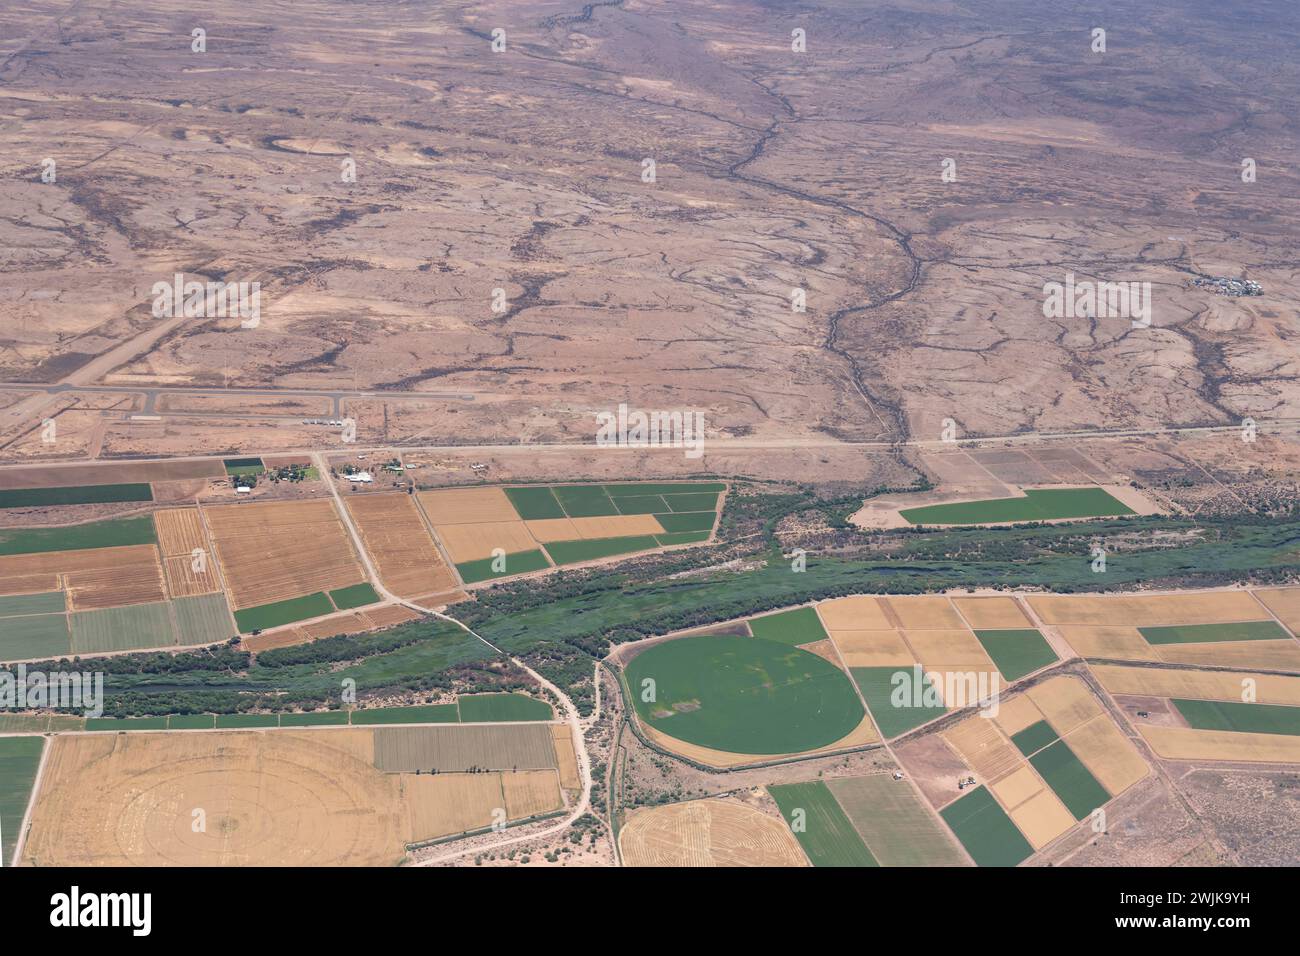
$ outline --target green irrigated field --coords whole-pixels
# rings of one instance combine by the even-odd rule
[[[815,610],[811,607],[804,607],[751,619],[748,623],[754,637],[770,640],[793,646],[811,643],[827,639],[828,637]]]
[[[1075,755],[1064,741],[1059,740],[1029,758],[1030,762],[1077,820],[1083,820],[1097,808],[1105,804],[1110,798],[1108,793]]]
[[[553,491],[564,511],[570,517],[589,517],[618,515],[619,511],[603,488],[597,485],[554,486]]]
[[[295,713],[284,713],[280,715],[280,726],[285,728],[294,727],[332,725],[347,725],[349,721],[349,712],[341,710],[330,711]]]
[[[457,564],[456,567],[463,581],[468,584],[496,578],[502,578],[544,569],[551,566],[540,549],[509,554],[505,556],[504,571],[497,573],[493,571],[492,566],[495,559],[488,558]]]
[[[266,469],[261,458],[257,457],[244,458],[227,459],[223,462],[225,473],[229,476],[240,476],[260,473]]]
[[[356,710],[351,713],[351,724],[356,725],[416,723],[459,723],[459,717],[456,703]]]
[[[459,714],[461,723],[529,721],[548,721],[554,719],[554,713],[550,705],[541,700],[513,693],[477,694],[458,697]]]
[[[73,653],[98,653],[164,647],[176,644],[176,637],[167,601],[153,603],[75,612],[70,615]]]
[[[1300,736],[1300,706],[1275,705],[1234,701],[1197,700],[1175,699],[1172,702],[1190,726],[1198,729]]]
[[[707,531],[691,532],[669,533],[654,535],[660,546],[669,547],[669,546],[704,542],[709,539],[711,532]]]
[[[654,514],[658,512],[668,512],[670,508],[662,496],[656,495],[647,495],[649,496],[611,497],[620,514],[626,515],[645,514]]]
[[[85,731],[110,732],[133,730],[139,731],[148,730],[167,730],[169,720],[168,716],[152,716],[148,717],[114,718],[103,717],[99,718],[86,718],[85,725]]]
[[[876,867],[878,863],[825,783],[815,781],[806,783],[768,786],[768,790],[778,805],[782,815],[813,865],[817,867]]]
[[[243,609],[235,612],[235,619],[241,633],[248,633],[254,630],[260,630],[327,615],[334,613],[335,609],[327,594],[323,592],[316,592],[311,594],[278,602]]]
[[[61,613],[0,618],[0,661],[15,661],[64,656],[70,653],[72,648],[67,616]]]
[[[1150,627],[1139,627],[1139,631],[1149,644],[1156,645],[1211,642],[1229,642],[1263,640],[1289,640],[1289,634],[1273,620],[1247,622]]]
[[[369,582],[362,582],[357,584],[329,591],[329,596],[335,606],[339,610],[346,610],[377,603],[381,600],[374,588]]]
[[[1057,656],[1038,629],[1019,629],[977,630],[975,634],[1005,680],[1013,681],[1058,660]]]
[[[279,727],[279,719],[278,714],[237,713],[216,715],[215,720],[215,726],[219,729],[241,729]],[[173,729],[169,723],[169,729]]]
[[[147,483],[61,487],[53,487],[0,490],[0,509],[20,507],[146,501],[153,501],[151,486]]]
[[[1028,490],[1025,498],[1009,498],[930,505],[900,511],[901,516],[911,524],[968,525],[1134,515],[1132,510],[1103,489],[1095,488]]]
[[[902,674],[911,682],[913,675],[912,669],[893,667],[872,667],[868,668],[852,668],[851,673],[882,735],[887,739],[900,735],[942,715],[947,711],[942,705],[926,706],[924,699],[918,701],[915,696],[895,698],[895,687],[896,675]],[[923,679],[929,685],[929,678],[926,674]]]
[[[230,611],[223,593],[215,593],[190,597],[174,598],[171,603],[177,627],[177,643],[183,646],[213,643],[233,638],[237,632],[237,627],[232,621]]]
[[[168,730],[174,730],[213,729],[216,725],[215,716],[211,714],[196,714],[194,715],[173,715],[168,718]]]
[[[1056,732],[1049,723],[1044,720],[1040,720],[1013,735],[1011,739],[1023,755],[1027,757],[1046,747],[1059,739]]]
[[[63,527],[0,530],[0,555],[40,553],[157,543],[152,517],[146,516],[114,519]]]
[[[888,773],[862,777],[836,778],[826,784],[872,854],[881,866],[963,866],[966,862],[955,842],[923,804],[913,788],[904,780],[894,780]]]
[[[657,644],[636,656],[625,669],[629,690],[640,719],[665,734],[690,743],[731,753],[765,755],[797,753],[830,745],[855,729],[865,715],[847,675],[815,654],[772,641],[755,638],[711,635],[678,639]],[[652,687],[653,700],[644,699]]]
[[[529,520],[560,518],[564,517],[565,513],[549,487],[516,487],[505,489],[505,493],[522,519]]]
[[[0,845],[0,866],[12,866],[11,856],[19,836],[40,761],[44,740],[39,737],[0,737],[0,834],[4,838]]]
[[[15,616],[54,613],[62,613],[67,609],[64,591],[51,591],[38,593],[0,596],[0,619]]]
[[[655,549],[659,543],[653,535],[641,535],[609,538],[588,539],[547,543],[545,547],[556,565],[562,565],[578,563],[635,552]]]
[[[1003,867],[1015,866],[1033,854],[1033,848],[983,785],[972,790],[939,812],[978,866]]]
[[[656,495],[660,496],[675,497],[685,494],[712,494],[716,501],[716,495],[725,490],[726,485],[721,482],[664,482],[660,483],[616,484],[602,486],[611,497],[644,496]]]
[[[712,511],[706,512],[692,512],[661,514],[655,514],[655,518],[668,533],[677,533],[711,531],[716,519],[716,513]]]

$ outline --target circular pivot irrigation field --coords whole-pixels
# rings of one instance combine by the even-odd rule
[[[737,754],[775,755],[797,753],[830,745],[853,731],[864,718],[864,710],[848,677],[838,668],[815,654],[781,643],[755,638],[717,635],[685,638],[659,643],[638,654],[626,667],[625,674],[638,717],[660,732],[692,744]],[[652,686],[653,700],[643,700]]]

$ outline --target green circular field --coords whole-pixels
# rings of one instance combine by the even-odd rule
[[[815,654],[788,645],[762,639],[731,636],[702,636],[663,642],[641,653],[626,667],[626,677],[639,718],[657,730],[689,743],[732,753],[766,755],[794,753],[826,746],[847,735],[866,715],[851,682],[843,672]],[[654,701],[644,701],[645,680],[653,680]]]

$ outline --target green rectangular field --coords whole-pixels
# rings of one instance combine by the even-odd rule
[[[246,608],[235,612],[235,619],[241,633],[248,633],[254,630],[260,630],[331,614],[336,610],[325,592],[316,592],[311,594],[274,603]]]
[[[899,515],[912,524],[928,524],[951,525],[1021,522],[1132,515],[1133,511],[1101,487],[1059,489],[1027,490],[1024,498],[1007,498],[931,505],[901,510]]]
[[[611,497],[620,514],[626,515],[635,514],[651,514],[670,510],[668,505],[661,496],[636,496],[634,497]]]
[[[688,532],[659,534],[654,536],[659,545],[665,547],[680,545],[707,542],[711,534],[710,530],[699,532]]]
[[[659,546],[655,537],[650,535],[597,539],[590,539],[547,543],[545,546],[555,564],[564,565],[641,551],[653,550]]]
[[[74,653],[94,653],[166,647],[175,644],[176,638],[168,602],[154,603],[84,611],[71,613],[72,649]]]
[[[227,476],[239,476],[253,474],[259,474],[266,469],[263,462],[259,457],[227,459],[222,462]]]
[[[457,564],[456,567],[463,581],[468,584],[496,578],[502,578],[544,569],[551,566],[540,549],[509,554],[505,556],[505,570],[498,574],[492,568],[494,559],[486,558]]]
[[[0,711],[0,733],[46,733],[49,727],[50,719],[48,714],[39,713],[35,714],[12,713],[5,711]]]
[[[1019,629],[977,630],[975,634],[1005,680],[1013,681],[1058,660],[1057,656],[1038,629]]]
[[[115,519],[65,527],[0,530],[0,555],[40,553],[157,543],[153,520],[149,515],[129,518]]]
[[[208,644],[231,639],[237,635],[238,628],[233,622],[224,594],[219,592],[213,594],[174,598],[171,603],[177,626],[177,643],[183,646]]]
[[[197,714],[195,715],[172,715],[168,717],[167,726],[169,730],[213,729],[216,725],[215,714]]]
[[[72,648],[67,616],[61,614],[45,614],[0,619],[0,661],[12,661],[64,656],[71,653]]]
[[[1030,762],[1077,820],[1083,820],[1110,799],[1109,794],[1076,756],[1063,740],[1059,740],[1029,758]]]
[[[17,489],[0,490],[0,509],[7,508],[58,505],[147,501],[153,501],[151,486],[147,483]]]
[[[62,613],[67,609],[64,591],[53,591],[28,594],[0,596],[0,618],[23,615],[58,613]]]
[[[870,776],[832,779],[826,784],[880,866],[962,866],[968,864],[953,839],[922,803],[915,791],[905,780],[894,780],[889,774],[875,774]]]
[[[329,596],[338,610],[346,610],[377,603],[381,600],[373,585],[368,582],[362,582],[357,584],[329,591]]]
[[[1228,701],[1173,699],[1173,704],[1191,727],[1198,729],[1300,736],[1300,706],[1277,705]]]
[[[341,710],[332,711],[295,713],[280,713],[280,727],[316,726],[327,725],[345,725],[349,723],[349,712]]]
[[[1230,642],[1264,640],[1287,640],[1290,636],[1280,625],[1270,620],[1248,622],[1148,627],[1139,627],[1139,631],[1148,643],[1154,645]]]
[[[550,721],[555,715],[550,705],[543,701],[520,694],[509,693],[465,695],[458,698],[460,721],[466,723],[534,721]]]
[[[1033,854],[1033,848],[985,787],[981,784],[939,812],[977,865],[985,867],[1008,867],[1015,866]]]
[[[655,518],[666,531],[671,533],[709,531],[713,529],[716,519],[716,513],[712,511],[706,512],[692,512],[665,514],[654,514]]]
[[[549,487],[512,487],[503,489],[519,516],[525,520],[535,520],[555,518],[561,518],[566,515]]]
[[[166,730],[168,726],[168,716],[151,716],[149,717],[119,718],[87,718],[85,724],[85,730],[89,731],[106,732],[141,730]]]
[[[924,701],[907,700],[907,706],[896,706],[891,698],[894,692],[894,678],[897,673],[905,674],[910,682],[912,675],[911,669],[894,667],[851,668],[852,676],[867,703],[869,709],[883,736],[888,739],[898,736],[944,714],[946,710],[941,704],[928,707]],[[924,675],[925,684],[930,684],[929,675]]]
[[[711,493],[715,495],[725,490],[725,484],[720,482],[664,482],[656,483],[611,484],[603,486],[609,496],[626,496],[671,495],[697,493]]]
[[[1011,739],[1024,756],[1028,757],[1058,740],[1059,736],[1049,723],[1044,720],[1040,720],[1013,735]]]
[[[878,863],[825,783],[814,782],[768,786],[768,791],[776,802],[786,823],[790,827],[814,867],[876,867]]]
[[[279,727],[279,719],[277,714],[235,713],[237,714],[217,714],[215,724],[218,729],[231,729]]]
[[[815,610],[811,607],[803,607],[751,619],[748,623],[753,636],[794,646],[829,639]]]
[[[459,723],[459,716],[457,704],[444,704],[355,710],[351,712],[351,725],[423,723]]]
[[[597,485],[554,486],[553,491],[568,517],[588,517],[618,515],[619,511],[601,486]]]
[[[676,512],[694,512],[717,511],[718,493],[705,493],[703,494],[677,494],[664,496],[664,500],[671,511]]]
[[[11,856],[18,840],[43,750],[44,740],[39,737],[0,737],[0,833],[3,837],[0,847],[0,865],[7,867],[12,865]]]

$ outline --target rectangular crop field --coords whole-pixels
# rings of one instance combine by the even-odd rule
[[[9,508],[80,504],[153,501],[151,485],[145,483],[15,489],[0,490],[0,509]]]
[[[1058,660],[1056,654],[1038,630],[1031,629],[979,630],[974,633],[994,662],[1004,679],[1013,681]]]
[[[411,598],[456,590],[458,586],[455,576],[445,562],[410,495],[402,494],[354,495],[345,501],[366,549],[373,559],[381,581],[388,590],[400,597]]]
[[[527,573],[551,567],[543,552],[539,550],[523,551],[504,555],[503,570],[499,573],[493,569],[494,559],[488,558],[460,563],[455,566],[463,581],[467,584],[498,578]]]
[[[0,847],[0,866],[7,867],[12,865],[11,857],[19,836],[39,764],[44,742],[41,737],[0,737],[0,833],[3,837]]]
[[[1030,762],[1074,816],[1076,820],[1083,820],[1109,800],[1109,794],[1076,756],[1066,743],[1059,740],[1029,758]]]
[[[888,773],[861,777],[832,779],[826,784],[880,866],[963,866],[966,862],[955,842],[923,804],[913,788],[905,781],[894,780]]]
[[[1291,636],[1273,620],[1261,620],[1241,622],[1153,627],[1140,627],[1139,631],[1149,643],[1154,645],[1271,640],[1286,640]]]
[[[938,504],[901,510],[900,515],[912,524],[964,525],[1055,520],[1127,515],[1135,514],[1132,510],[1102,488],[1072,488],[1065,489],[1027,490],[1024,497]]]
[[[1033,854],[1032,847],[985,787],[980,785],[943,809],[940,814],[978,866],[1014,867]]]
[[[504,727],[471,725],[377,728],[374,732],[374,759],[376,768],[388,772],[413,772],[417,771],[464,772],[475,769],[555,769],[557,765],[556,749],[549,723]]]
[[[555,717],[551,706],[542,700],[512,693],[464,695],[458,698],[460,720],[465,723],[484,722],[551,721]]]
[[[176,625],[177,643],[182,646],[206,644],[232,639],[237,633],[237,626],[233,621],[224,594],[217,593],[205,595],[172,599],[171,605]]]
[[[156,538],[153,523],[147,515],[61,527],[0,530],[0,556],[43,553],[130,546],[156,543]]]
[[[351,721],[353,725],[456,723],[460,720],[456,703],[449,704],[420,705],[404,707],[393,707],[356,710],[351,712]]]
[[[552,491],[549,487],[516,487],[503,489],[519,516],[526,520],[535,520],[565,518],[565,513]]]
[[[59,657],[71,653],[72,649],[67,615],[61,613],[53,613],[0,618],[0,661],[12,661]]]
[[[896,681],[914,682],[914,670],[910,667],[852,667],[851,673],[883,737],[887,739],[900,735],[944,714],[947,709],[941,704],[928,703],[923,695],[919,700],[914,693],[896,701],[892,698]],[[925,686],[930,686],[929,675],[923,675],[922,680]],[[899,679],[895,677],[899,674],[905,675]]]
[[[78,654],[123,651],[172,646],[177,642],[168,603],[160,602],[121,607],[90,610],[71,614],[72,652]]]
[[[331,500],[319,499],[295,502],[273,502],[215,506],[204,510],[226,583],[236,609],[252,608],[359,583],[365,579],[349,539]]]
[[[417,496],[431,524],[435,526],[446,525],[517,521],[531,516],[515,509],[510,489],[504,490],[498,487],[470,487],[427,490],[420,491]],[[538,515],[542,517],[563,517],[556,504],[554,514]]]
[[[368,581],[329,591],[329,596],[335,607],[339,610],[348,610],[372,604],[380,603],[380,597],[372,585]]]
[[[748,622],[752,635],[757,638],[776,641],[794,646],[817,642],[828,638],[815,609],[811,607],[804,607],[753,618]]]
[[[820,781],[769,786],[768,791],[776,802],[787,825],[791,828],[812,864],[817,867],[873,867],[879,864],[826,784]]]
[[[1192,728],[1225,731],[1300,736],[1300,707],[1229,701],[1174,699],[1173,704]]]
[[[549,543],[545,547],[556,565],[574,564],[641,551],[653,550],[658,547],[658,542],[653,535],[595,539]]]
[[[235,612],[235,619],[241,633],[249,633],[254,630],[263,630],[334,613],[335,609],[328,596],[322,591],[264,605],[241,608]]]

